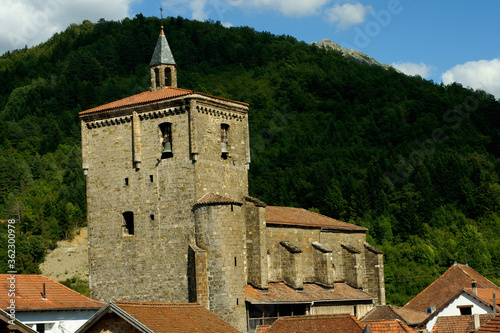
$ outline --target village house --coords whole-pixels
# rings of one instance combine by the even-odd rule
[[[15,275],[15,297],[12,298],[8,296],[11,283],[8,279],[12,275],[0,274],[0,309],[8,311],[13,298],[15,302],[15,318],[27,326],[38,332],[53,333],[73,333],[99,310],[105,304],[86,297],[67,287],[47,277],[39,275]]]

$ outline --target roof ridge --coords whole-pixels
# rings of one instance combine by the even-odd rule
[[[152,302],[142,302],[122,301],[113,301],[114,304],[119,305],[143,306],[155,306],[176,307],[195,307],[200,306],[200,304],[196,302],[188,303],[172,303]]]
[[[455,267],[460,264],[455,264],[449,268],[442,274],[430,284],[419,293],[413,298],[404,305],[403,308],[404,308],[412,302],[419,296],[432,286],[438,281],[446,274]]]

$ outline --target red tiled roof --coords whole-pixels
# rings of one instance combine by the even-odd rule
[[[478,287],[476,296],[485,302],[493,306],[493,294],[495,294],[496,295],[497,311],[500,310],[500,293],[499,289],[487,288],[479,288]],[[471,288],[465,288],[469,293],[474,295],[473,289]]]
[[[269,330],[270,325],[259,325],[257,328],[256,332],[254,333],[263,333],[267,332],[268,328]]]
[[[359,300],[372,300],[374,297],[362,291],[351,287],[344,283],[335,283],[333,288],[325,288],[316,284],[308,283],[304,284],[303,290],[296,290],[283,283],[269,283],[268,290],[262,290],[255,288],[250,285],[246,285],[246,301],[257,304],[262,303],[279,303],[288,302],[293,303],[319,301],[336,301]]]
[[[96,301],[84,296],[69,288],[47,277],[39,275],[15,275],[15,297],[16,311],[31,310],[83,309],[98,309],[102,307],[104,303]],[[6,279],[12,276],[5,274],[0,274],[0,295],[4,295],[0,299],[0,308],[6,310],[10,300],[7,296],[10,288],[10,281]],[[42,298],[43,288],[45,282],[45,299]]]
[[[481,326],[480,330],[476,331],[478,333],[483,333],[500,332],[500,314],[498,315],[497,315],[492,319]]]
[[[302,333],[306,332],[323,333],[363,333],[362,325],[356,318],[349,314],[333,314],[331,315],[311,315],[291,317],[281,317],[267,329],[266,333]]]
[[[419,324],[425,320],[428,316],[430,315],[424,312],[407,309],[391,305],[382,305],[376,307],[366,314],[361,320],[362,322],[366,322],[388,320],[400,320],[407,324],[411,326],[415,326]]]
[[[266,223],[269,224],[290,225],[297,226],[318,227],[316,228],[324,227],[339,230],[367,232],[367,229],[362,227],[347,223],[312,212],[304,209],[287,207],[267,206],[266,209]]]
[[[247,106],[249,105],[246,103],[235,101],[206,94],[184,89],[171,87],[168,87],[158,91],[147,91],[116,101],[99,106],[79,113],[80,115],[84,115],[104,111],[112,110],[125,107],[144,104],[190,95],[200,95],[222,101],[235,103]]]
[[[201,198],[196,202],[195,206],[209,205],[226,204],[230,204],[239,205],[239,206],[243,205],[242,203],[227,197],[212,193],[207,193]]]
[[[371,322],[367,323],[372,333],[417,333],[417,331],[410,327],[406,324],[400,321],[394,320],[387,320],[385,321],[379,321]]]
[[[472,282],[476,280],[477,284],[478,290],[482,288],[490,288],[500,291],[500,288],[470,267],[458,264],[451,267],[441,276],[404,306],[404,308],[425,312],[427,308],[435,305],[437,309],[441,306],[458,292],[464,288],[471,287]]]
[[[207,333],[211,332],[230,333],[238,333],[239,331],[216,315],[203,307],[197,303],[174,304],[162,303],[152,303],[130,302],[117,301],[113,303],[145,326],[156,333],[169,332],[167,333],[184,332],[192,332]]]
[[[461,316],[444,316],[438,317],[436,322],[433,328],[432,333],[469,333],[475,331],[474,322],[474,316],[470,315],[463,315]],[[480,325],[483,325],[495,316],[491,314],[484,314],[479,316],[480,320]]]

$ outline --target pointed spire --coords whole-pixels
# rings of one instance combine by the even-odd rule
[[[167,40],[162,25],[159,37],[150,62],[151,74],[151,91],[155,91],[163,89],[167,87],[177,87],[177,66]]]
[[[149,65],[152,66],[163,64],[176,65],[175,61],[167,40],[162,25],[161,29],[160,34]]]
[[[369,326],[368,324],[367,324],[364,329],[363,332],[364,333],[372,333],[372,331]]]

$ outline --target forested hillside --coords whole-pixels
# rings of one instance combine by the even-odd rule
[[[251,148],[250,194],[269,204],[301,207],[369,228],[369,241],[384,251],[388,302],[402,305],[456,261],[468,264],[494,281],[500,282],[500,185],[500,102],[487,93],[467,89],[457,84],[446,86],[346,59],[338,52],[310,46],[291,37],[258,32],[250,28],[224,28],[220,23],[191,21],[181,18],[164,19],[165,32],[178,65],[178,86],[250,103]],[[147,90],[150,84],[149,63],[159,32],[160,20],[139,15],[121,22],[84,22],[52,37],[48,42],[33,48],[10,52],[0,57],[0,214],[2,219],[15,218],[20,222],[17,228],[17,268],[19,272],[36,273],[46,248],[53,247],[56,240],[67,237],[74,228],[86,223],[85,183],[82,170],[78,112],[108,102]],[[0,267],[7,271],[7,225],[1,222]]]

